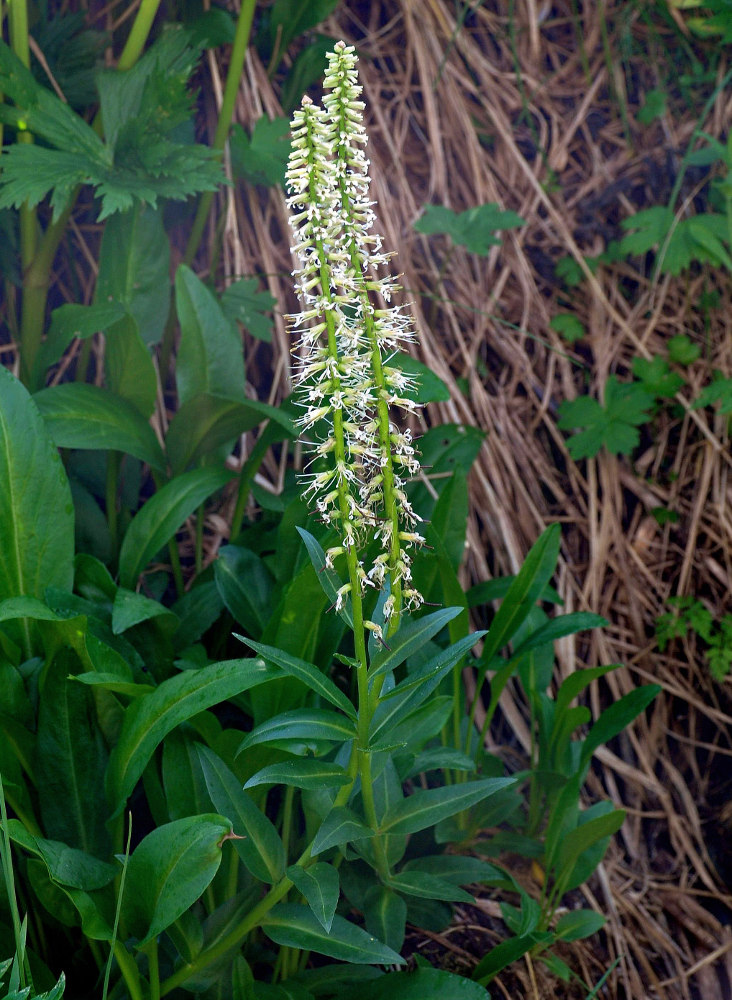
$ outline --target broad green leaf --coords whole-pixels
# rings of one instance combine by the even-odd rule
[[[372,678],[394,670],[409,657],[420,650],[454,618],[463,610],[454,607],[441,609],[417,619],[406,619],[394,636],[389,638],[389,647],[383,649],[371,664],[370,674]]]
[[[454,882],[445,880],[434,874],[412,870],[401,872],[389,879],[389,887],[404,894],[429,899],[434,899],[449,902],[474,902],[474,897],[457,886]]]
[[[232,475],[226,470],[206,468],[187,472],[169,482],[147,501],[130,524],[121,547],[119,562],[119,576],[121,585],[134,590],[139,576],[149,561],[172,537],[190,515],[210,496],[228,483]]]
[[[176,307],[181,327],[180,343],[176,362],[176,380],[180,404],[184,404],[200,393],[208,393],[242,402],[246,401],[244,393],[244,365],[241,339],[238,332],[222,311],[217,299],[190,268],[181,264],[176,272],[175,285]]]
[[[184,818],[157,828],[145,837],[130,856],[125,891],[122,901],[122,912],[127,924],[139,940],[136,947],[140,948],[162,932],[197,901],[213,879],[220,865],[222,840],[230,834],[231,826],[229,820],[215,814],[209,814]]]
[[[0,368],[0,523],[0,600],[25,595],[41,599],[48,585],[71,590],[73,577],[74,511],[69,486],[62,464],[38,411],[27,391],[5,368]],[[34,628],[27,620],[7,629],[12,641],[22,644],[26,658],[32,654]]]
[[[185,401],[172,419],[166,438],[166,449],[174,475],[178,474],[218,449],[222,445],[233,442],[242,434],[266,420],[272,420],[284,428],[286,435],[296,437],[296,429],[288,416],[279,409],[254,400],[239,401],[207,392],[200,392]]]
[[[360,991],[351,991],[341,996],[341,1000],[359,1000],[367,994],[369,1000],[489,1000],[485,988],[479,984],[454,973],[439,969],[421,966],[414,971],[406,972],[390,972]]]
[[[162,222],[162,214],[147,207],[139,207],[130,211],[113,215],[105,224],[99,259],[99,270],[95,298],[97,304],[120,302],[134,319],[143,342],[149,346],[156,344],[162,337],[170,305],[170,243]]]
[[[45,672],[39,707],[36,749],[36,772],[39,802],[44,831],[52,838],[101,858],[107,856],[110,844],[105,822],[104,793],[104,775],[107,762],[107,750],[97,719],[92,691],[70,680],[68,674],[81,672],[81,665],[76,653],[67,648],[61,648]]]
[[[476,771],[476,763],[472,757],[453,747],[445,746],[433,746],[417,754],[412,765],[404,776],[405,780],[432,770]]]
[[[165,680],[150,694],[138,699],[126,711],[119,739],[111,754],[106,779],[107,798],[115,816],[119,813],[140,777],[156,748],[173,728],[207,708],[224,701],[272,678],[273,673],[261,659],[222,661],[196,671],[187,671]]]
[[[597,933],[606,924],[606,918],[601,914],[593,910],[581,909],[568,912],[559,919],[556,925],[555,932],[559,939],[569,942],[582,939]]]
[[[158,617],[164,616],[169,624],[176,626],[179,619],[167,608],[158,602],[120,586],[115,595],[112,610],[112,630],[115,635],[120,634],[137,624]]]
[[[271,614],[274,580],[264,561],[251,550],[234,545],[226,545],[221,548],[214,564],[214,576],[219,593],[224,603],[236,621],[246,629],[250,635],[260,636],[266,626]]]
[[[284,847],[275,827],[242,788],[241,783],[234,774],[214,752],[205,746],[198,744],[197,748],[209,794],[215,808],[232,821],[234,833],[241,838],[231,841],[246,867],[255,877],[266,883],[273,884],[281,878],[285,870],[286,859]]]
[[[255,642],[248,638],[235,634],[238,639],[257,652],[266,661],[274,664],[287,674],[300,680],[316,693],[343,711],[352,719],[356,720],[356,712],[353,705],[331,679],[324,674],[314,665],[275,648]]]
[[[307,907],[295,904],[278,904],[262,921],[261,925],[266,934],[278,944],[326,955],[332,958],[354,964],[403,964],[403,959],[395,952],[355,925],[336,915],[328,933]]]
[[[223,311],[230,320],[239,322],[251,336],[266,342],[271,342],[273,322],[266,314],[270,313],[276,304],[276,299],[270,292],[260,290],[260,281],[256,278],[241,278],[229,285],[222,294],[220,302]]]
[[[341,846],[355,840],[373,837],[374,831],[364,823],[362,819],[347,807],[335,807],[330,811],[321,824],[312,842],[310,849],[311,856],[315,856],[335,846]]]
[[[356,737],[356,730],[352,721],[340,714],[327,709],[311,708],[301,708],[284,712],[261,724],[247,734],[237,750],[237,754],[252,746],[263,743],[286,740],[321,740],[340,743]]]
[[[441,820],[469,808],[499,791],[515,784],[513,778],[489,778],[457,785],[416,791],[387,810],[380,825],[380,833],[405,834],[414,833],[436,824]]]
[[[328,863],[320,862],[305,868],[294,865],[287,869],[287,875],[295,887],[305,898],[312,912],[325,931],[329,933],[331,929],[340,893],[340,882],[337,869]]]
[[[165,468],[165,460],[152,428],[133,404],[109,391],[96,386],[79,383],[64,383],[42,390],[34,395],[34,399],[42,414],[49,432],[58,447],[86,449],[115,450],[127,453],[161,471]]]
[[[507,873],[498,866],[475,857],[449,854],[429,855],[409,861],[403,868],[403,872],[419,871],[434,875],[457,885],[468,885],[472,883],[481,883],[511,890],[516,888]]]
[[[440,733],[450,716],[453,705],[453,696],[446,695],[433,698],[410,714],[377,743],[370,745],[372,752],[384,751],[393,745],[406,747],[408,752],[416,752],[422,749],[423,745]]]
[[[257,37],[257,47],[266,65],[272,62],[274,66],[279,62],[292,40],[306,33],[326,19],[336,8],[338,0],[311,0],[305,5],[299,0],[277,0],[268,10]]]
[[[317,760],[304,758],[306,759],[289,760],[265,767],[249,778],[244,787],[249,788],[266,784],[271,785],[282,784],[292,787],[317,790],[323,788],[341,787],[350,780],[344,769],[338,765]]]
[[[337,601],[337,592],[343,583],[336,572],[326,567],[325,562],[325,555],[318,541],[304,528],[297,526],[297,530],[306,546],[312,565],[317,575],[318,580],[324,592],[334,606]],[[350,597],[347,597],[342,609],[338,612],[349,628],[353,629],[353,622]]]
[[[115,866],[104,862],[80,849],[73,848],[62,842],[35,836],[28,832],[18,819],[10,819],[8,823],[8,833],[11,839],[25,850],[43,860],[52,879],[65,886],[91,891],[108,885],[119,871]]]
[[[569,883],[565,884],[563,877],[569,876],[581,855],[586,851],[617,832],[625,819],[625,811],[621,809],[615,809],[583,822],[565,835],[558,846],[555,859],[551,867],[558,881],[567,889],[577,887]]]
[[[86,339],[101,331],[106,331],[125,315],[125,308],[120,302],[109,301],[91,305],[83,305],[68,303],[53,310],[51,314],[51,322],[47,336],[39,351],[34,382],[35,387],[44,382],[43,375],[47,368],[55,363],[60,359],[73,338]]]
[[[581,431],[568,439],[567,447],[574,460],[596,456],[604,446],[612,454],[629,454],[639,442],[638,426],[650,421],[654,398],[640,382],[621,383],[611,374],[606,382],[604,406],[590,396],[580,396],[573,400],[564,400],[560,405],[558,427],[565,430],[577,428]]]
[[[363,909],[366,927],[368,931],[395,951],[400,951],[404,942],[407,913],[407,905],[400,895],[385,886],[376,884],[372,886],[366,893],[363,903]],[[368,994],[371,995],[371,987]]]
[[[537,942],[537,935],[529,934],[523,937],[515,937],[502,941],[488,952],[473,971],[473,979],[483,986],[487,985],[500,971],[517,960],[532,949]],[[551,935],[545,935],[546,938],[551,939]]]
[[[127,315],[108,329],[105,340],[104,362],[107,381],[110,388],[115,394],[127,400],[148,420],[152,415],[156,404],[158,382],[155,367],[152,360],[149,348],[143,341],[138,330],[137,322],[131,315]]]

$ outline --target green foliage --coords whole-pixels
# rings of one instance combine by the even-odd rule
[[[558,426],[563,430],[580,429],[579,433],[569,439],[567,445],[570,455],[576,460],[597,455],[603,446],[613,454],[628,454],[637,446],[639,439],[638,427],[648,421],[653,403],[653,397],[641,383],[622,383],[613,375],[606,381],[604,406],[590,396],[581,396],[571,401],[563,401],[560,406]]]
[[[723,681],[732,668],[732,614],[724,614],[718,621],[701,601],[691,595],[683,595],[668,599],[666,603],[672,610],[656,618],[656,638],[659,650],[663,653],[669,644],[679,638],[684,639],[692,632],[703,644],[704,655],[712,677],[719,682]]]
[[[571,344],[584,338],[587,332],[578,317],[571,313],[561,313],[554,316],[550,322],[550,328],[558,333]]]
[[[480,255],[486,255],[492,246],[501,245],[494,232],[521,227],[526,221],[512,211],[501,210],[496,203],[489,203],[457,213],[444,206],[426,206],[423,215],[414,225],[415,231],[429,235],[443,233],[449,235],[455,244],[465,246],[468,251]]]
[[[250,183],[268,186],[283,185],[286,166],[290,152],[289,131],[289,121],[285,118],[276,118],[271,120],[263,116],[255,123],[250,137],[237,123],[233,126],[230,140],[232,161],[236,176],[246,180]]]
[[[719,412],[723,414],[732,413],[732,379],[723,377],[720,372],[715,371],[713,381],[703,389],[693,404],[692,408],[697,409],[719,403]]]
[[[4,43],[0,47],[0,88],[14,103],[0,106],[0,119],[21,133],[29,130],[46,141],[48,146],[18,142],[8,149],[0,182],[0,207],[36,205],[49,194],[56,219],[65,210],[77,186],[90,183],[101,200],[99,220],[131,208],[137,203],[149,203],[154,209],[159,198],[184,199],[198,192],[217,189],[223,177],[212,151],[205,146],[180,143],[174,136],[176,129],[190,119],[190,100],[186,86],[199,54],[189,46],[189,36],[180,29],[166,32],[133,69],[126,72],[103,71],[96,75],[105,140],[66,104],[37,83],[13,52]]]

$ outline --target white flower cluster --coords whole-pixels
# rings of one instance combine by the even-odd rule
[[[386,578],[398,583],[407,607],[418,607],[423,599],[411,586],[409,547],[424,540],[414,529],[418,520],[404,491],[405,478],[420,471],[410,431],[402,430],[388,418],[389,406],[412,412],[418,407],[408,396],[412,380],[388,360],[401,345],[415,337],[409,318],[389,302],[397,286],[392,277],[378,275],[391,256],[382,251],[382,239],[371,231],[376,217],[369,196],[368,162],[354,49],[339,41],[329,58],[322,109],[305,96],[292,122],[292,150],[287,171],[288,204],[299,266],[293,273],[303,310],[289,319],[297,338],[295,380],[305,409],[299,424],[313,438],[315,471],[309,474],[307,490],[323,518],[338,527],[342,545],[327,552],[328,564],[346,548],[361,549],[367,535],[378,534],[384,550],[367,571],[358,563],[359,586],[381,586]],[[352,586],[347,583],[338,598],[341,603]],[[329,455],[325,469],[317,460]]]

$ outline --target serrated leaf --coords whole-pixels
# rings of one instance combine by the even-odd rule
[[[675,372],[671,370],[668,361],[659,355],[657,355],[650,359],[639,357],[634,358],[632,364],[632,372],[642,383],[645,389],[656,398],[672,398],[684,384],[684,380]]]
[[[235,176],[245,179],[250,183],[271,186],[279,184],[284,186],[285,173],[291,148],[289,139],[290,125],[288,118],[281,117],[271,120],[264,116],[256,120],[250,137],[236,122],[232,127],[230,142],[232,160]]]
[[[416,231],[427,234],[447,233],[455,243],[465,246],[468,251],[481,255],[486,255],[492,246],[500,245],[501,241],[494,235],[496,231],[516,228],[525,224],[525,220],[512,211],[502,211],[496,203],[488,203],[457,213],[444,206],[426,206],[423,215],[414,225]]]
[[[603,446],[613,454],[629,454],[639,443],[638,426],[649,421],[653,398],[640,383],[620,383],[615,376],[609,376],[605,388],[605,405],[601,406],[596,400],[583,396],[571,401],[565,400],[560,404],[558,425],[561,429],[584,428],[581,432],[570,438],[566,444],[570,453],[575,460],[596,456]]]
[[[305,868],[294,865],[287,869],[287,875],[295,887],[305,898],[312,912],[327,934],[330,933],[340,893],[340,881],[337,869],[330,864],[320,862]]]
[[[587,335],[587,331],[582,323],[576,315],[569,313],[561,313],[554,316],[550,322],[550,328],[561,335],[568,343],[573,343],[583,338]]]
[[[264,917],[261,924],[263,930],[277,944],[319,953],[338,960],[356,964],[403,964],[404,960],[399,955],[355,925],[338,916],[334,916],[330,931],[327,933],[308,907],[292,904],[279,904]]]
[[[621,239],[621,249],[623,253],[635,255],[643,254],[662,243],[666,238],[674,220],[674,213],[668,206],[655,206],[636,213],[630,217],[621,221],[621,227],[628,233]]]
[[[668,355],[670,360],[675,363],[685,366],[691,365],[701,354],[701,347],[697,344],[693,343],[689,336],[685,334],[680,334],[670,338],[668,345]]]

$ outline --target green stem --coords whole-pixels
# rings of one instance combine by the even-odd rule
[[[256,0],[242,0],[239,16],[236,29],[218,121],[211,148],[218,152],[223,151],[231,123],[249,41]],[[188,265],[192,263],[201,241],[215,192],[204,192],[200,198],[197,211],[184,255],[183,262]]]
[[[118,941],[114,941],[113,950],[115,958],[130,995],[130,1000],[144,1000],[140,976],[136,963],[123,944]]]
[[[126,43],[116,65],[118,70],[128,70],[136,63],[144,47],[160,4],[160,0],[142,0]]]
[[[118,553],[118,534],[117,499],[121,456],[119,452],[109,451],[107,455],[107,462],[105,496],[105,502],[108,528],[111,542],[113,562],[116,564]]]
[[[147,945],[144,950],[148,958],[148,972],[150,987],[150,1000],[160,1000],[160,986],[159,963],[158,947],[157,938],[153,938]]]
[[[0,773],[0,817],[2,821],[2,840],[0,840],[0,859],[3,871],[7,897],[11,914],[20,981],[19,982],[20,987],[24,988],[26,984],[25,975],[25,960],[20,916],[17,903],[15,888],[10,840],[8,829],[8,819],[2,777]]]

